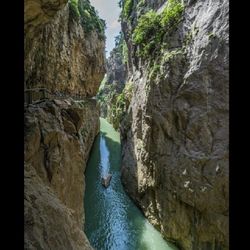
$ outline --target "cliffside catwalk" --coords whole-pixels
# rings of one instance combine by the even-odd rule
[[[102,7],[97,0],[25,0],[24,41],[25,48],[24,68],[25,72],[24,155],[24,183],[25,249],[81,250],[90,249],[124,250],[167,249],[194,250],[229,250],[229,2],[225,0],[114,0],[120,11],[119,20],[109,20],[108,28],[119,25],[120,29],[115,38],[115,46],[111,50],[106,35],[110,38],[104,21],[94,7],[102,8],[108,18],[116,12],[107,10],[108,1]],[[100,182],[104,172],[112,175],[109,187],[104,188]]]
[[[25,74],[25,137],[24,188],[25,249],[93,249],[84,233],[84,197],[85,183],[84,172],[92,144],[99,131],[99,109],[95,101],[90,98],[95,96],[105,72],[104,58],[105,38],[104,32],[105,24],[98,16],[88,0],[67,0],[46,1],[25,0],[25,58],[24,62]]]

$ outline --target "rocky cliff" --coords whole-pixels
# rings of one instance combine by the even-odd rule
[[[95,95],[98,90],[101,81],[105,70],[104,57],[105,59],[104,48],[105,47],[103,31],[104,25],[103,21],[94,16],[95,15],[87,0],[77,1],[73,0],[57,11],[50,21],[46,22],[46,26],[38,17],[33,19],[35,23],[42,22],[34,29],[29,18],[26,22],[25,57],[24,65],[25,69],[25,88],[45,87],[52,92],[62,92],[66,94],[72,94],[90,97]],[[25,15],[29,17],[29,10],[33,12],[33,9],[29,9],[29,1],[27,1],[26,6],[27,11]],[[45,1],[54,3],[56,1]]]
[[[181,249],[191,250],[229,249],[228,231],[228,177],[229,173],[228,160],[228,115],[229,107],[228,94],[229,90],[228,77],[228,10],[228,0],[180,1],[175,0],[161,1],[147,1],[126,0],[122,2],[122,27],[128,49],[129,81],[133,84],[132,100],[120,127],[122,138],[122,181],[126,190],[135,201],[153,225],[162,233],[164,237],[174,242]]]
[[[52,99],[54,100],[45,100],[35,105],[30,105],[25,111],[25,244],[25,249],[89,249],[91,248],[83,232],[84,218],[84,207],[83,201],[85,185],[84,176],[84,172],[90,149],[94,139],[99,130],[99,113],[95,103],[89,102],[80,102]]]
[[[24,118],[25,122],[25,144],[24,181],[25,187],[24,191],[25,221],[25,249],[92,249],[84,233],[84,206],[83,202],[85,185],[84,172],[90,149],[96,135],[99,131],[99,109],[95,101],[90,98],[95,95],[105,71],[104,66],[104,23],[97,16],[93,8],[87,0],[72,1],[68,3],[64,1],[36,1],[26,0],[25,5],[25,85],[26,95],[33,98],[27,98],[26,101]],[[50,93],[49,97],[39,96],[36,92],[38,88],[44,88]],[[89,22],[85,23],[83,12],[88,14]]]
[[[97,97],[98,101],[100,105],[101,116],[109,121],[117,129],[119,125],[119,121],[117,112],[120,106],[119,100],[121,96],[126,83],[127,74],[126,57],[127,49],[125,41],[122,32],[116,38],[116,43],[115,48],[111,51],[106,63],[106,76],[103,81],[100,87]]]

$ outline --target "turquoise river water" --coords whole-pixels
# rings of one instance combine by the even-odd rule
[[[86,185],[85,196],[85,232],[93,248],[97,250],[177,250],[174,246],[164,240],[161,235],[145,218],[140,211],[129,198],[123,189],[120,179],[120,167],[121,155],[120,140],[119,133],[115,131],[111,125],[104,119],[100,118],[101,124],[101,131],[94,143],[87,166],[85,174]],[[101,177],[109,173],[113,175],[109,186],[106,190],[101,184]]]

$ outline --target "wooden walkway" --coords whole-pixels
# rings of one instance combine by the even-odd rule
[[[25,105],[31,104],[45,99],[62,99],[71,98],[74,100],[78,101],[86,99],[91,99],[84,96],[78,95],[67,95],[63,93],[59,92],[52,93],[52,92],[45,88],[29,88],[31,89],[26,89],[24,92],[24,101]],[[92,99],[94,99],[93,97]]]

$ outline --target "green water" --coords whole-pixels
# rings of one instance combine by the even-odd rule
[[[172,250],[176,248],[164,240],[160,234],[145,218],[137,207],[133,203],[124,191],[120,179],[120,164],[121,160],[120,151],[120,140],[119,135],[107,121],[101,118],[101,131],[94,143],[87,166],[85,174],[86,183],[85,198],[85,232],[92,246],[97,250]],[[101,177],[111,172],[112,177],[109,188],[105,189],[101,184]]]

